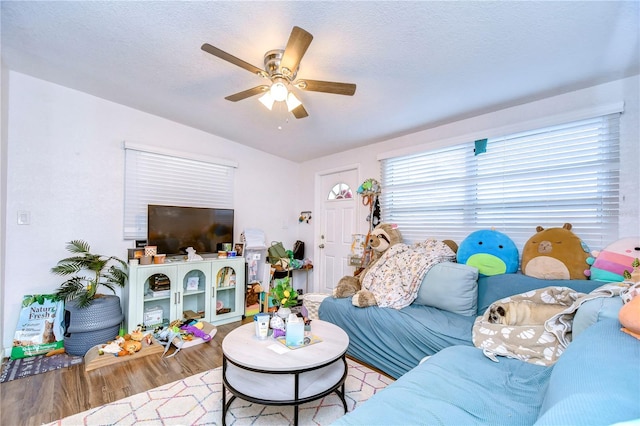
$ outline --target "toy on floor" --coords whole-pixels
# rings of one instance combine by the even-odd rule
[[[179,329],[182,330],[183,338],[185,340],[192,340],[194,337],[203,339],[206,342],[210,341],[212,337],[208,334],[203,331],[201,321],[196,323],[191,323],[183,325]]]
[[[514,242],[505,234],[492,229],[475,231],[465,238],[457,250],[457,262],[477,268],[480,275],[489,276],[517,272],[519,263],[519,255],[518,250]]]
[[[587,259],[590,255],[589,247],[573,232],[571,223],[566,223],[560,228],[554,228],[544,229],[541,225],[536,228],[537,233],[532,236],[525,244],[522,255],[522,262],[521,269],[524,275],[542,279],[589,279],[585,274],[585,269],[588,265]]]
[[[125,356],[134,354],[142,349],[142,341],[144,337],[139,328],[131,334],[127,334],[124,336],[119,336],[113,341],[109,342],[98,349],[98,354],[101,355],[105,353],[111,353],[117,356]],[[133,338],[135,333],[135,339]]]
[[[203,323],[199,321],[191,319],[192,320],[176,320],[170,323],[168,327],[160,327],[155,329],[153,335],[160,344],[166,348],[161,356],[165,356],[169,348],[176,338],[180,342],[190,341],[196,338],[200,338],[207,342],[211,340],[211,335],[203,331]],[[180,350],[182,345],[176,345],[177,347],[175,351],[170,355],[167,358],[175,356]]]

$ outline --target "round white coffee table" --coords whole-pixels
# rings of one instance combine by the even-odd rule
[[[333,324],[319,320],[313,320],[311,324],[311,333],[323,341],[297,349],[289,349],[271,337],[261,341],[256,337],[254,323],[245,324],[229,333],[222,342],[223,358],[223,403],[222,424],[226,425],[226,415],[229,407],[236,397],[255,403],[266,405],[294,405],[294,424],[298,425],[298,408],[301,404],[321,398],[333,392],[339,396],[346,412],[347,407],[344,395],[344,383],[347,376],[347,365],[345,356],[349,341],[347,334],[340,328]],[[226,402],[226,389],[234,396]]]

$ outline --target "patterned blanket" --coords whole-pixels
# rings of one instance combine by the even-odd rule
[[[618,284],[605,284],[588,294],[580,293],[566,287],[547,287],[508,297],[495,302],[525,301],[538,304],[560,304],[566,306],[565,310],[553,316],[542,325],[507,326],[488,322],[491,305],[484,314],[476,319],[472,332],[472,339],[475,346],[481,348],[486,356],[498,363],[496,355],[519,359],[523,361],[539,365],[553,365],[571,342],[571,334],[574,314],[583,302],[596,298],[618,296],[625,287]]]
[[[410,305],[416,298],[422,280],[427,271],[435,264],[446,261],[455,262],[456,255],[445,243],[432,239],[409,246],[405,244],[395,244],[385,251],[377,262],[369,269],[362,282],[362,288],[368,290],[374,294],[379,307],[384,307],[400,309]]]

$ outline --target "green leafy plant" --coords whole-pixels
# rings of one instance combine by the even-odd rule
[[[54,301],[60,300],[54,295],[46,294],[38,294],[32,295],[24,296],[22,303],[22,307],[24,308],[28,307],[37,302],[40,305],[44,305],[45,300]]]
[[[83,240],[74,240],[67,243],[66,250],[75,255],[61,260],[51,269],[52,273],[63,276],[77,274],[67,280],[56,290],[55,294],[58,298],[66,300],[74,299],[79,308],[89,307],[94,299],[101,296],[97,291],[100,285],[110,289],[115,295],[115,287],[124,287],[128,276],[126,262],[114,256],[107,256],[90,253],[90,246]]]
[[[290,277],[286,277],[280,279],[274,280],[275,285],[271,291],[271,295],[273,298],[275,305],[286,308],[289,307],[296,306],[298,302],[297,298],[298,296],[297,292],[293,288],[290,283]]]

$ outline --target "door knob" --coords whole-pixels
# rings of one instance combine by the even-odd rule
[[[321,249],[322,249],[326,246],[324,244],[320,244],[318,247]]]

